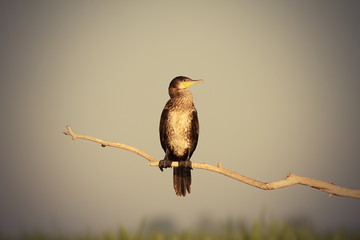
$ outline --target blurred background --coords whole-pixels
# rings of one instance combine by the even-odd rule
[[[175,196],[172,184],[172,170],[160,172],[158,168],[147,166],[147,161],[135,154],[119,149],[101,147],[94,143],[81,140],[73,141],[62,133],[68,123],[78,133],[135,146],[162,160],[164,154],[159,143],[158,128],[161,111],[168,98],[168,83],[179,74],[195,79],[205,79],[204,83],[191,88],[199,115],[200,135],[198,147],[192,158],[194,162],[215,164],[220,160],[225,168],[262,181],[274,181],[284,178],[289,172],[330,182],[349,188],[360,188],[360,94],[359,2],[355,1],[0,1],[0,95],[2,143],[0,147],[0,233],[14,235],[35,229],[47,232],[80,232],[86,230],[116,229],[119,225],[135,229],[144,219],[155,224],[169,224],[168,228],[178,230],[215,225],[227,219],[253,220],[264,214],[278,219],[291,220],[308,219],[316,229],[360,228],[360,200],[337,197],[303,186],[297,186],[271,191],[263,191],[217,174],[201,170],[193,170],[192,193],[184,198]]]

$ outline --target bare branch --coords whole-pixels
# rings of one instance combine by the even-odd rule
[[[310,178],[299,176],[290,172],[285,179],[272,182],[263,182],[241,175],[226,169],[222,167],[220,161],[217,166],[213,166],[208,164],[202,163],[192,163],[192,168],[198,169],[202,169],[211,171],[219,173],[247,184],[254,187],[265,190],[272,190],[286,187],[298,184],[309,186],[322,191],[329,193],[329,196],[333,195],[347,197],[356,198],[360,198],[360,189],[352,189],[343,187],[330,183]],[[124,149],[130,151],[139,155],[143,157],[149,161],[149,166],[158,166],[159,162],[154,158],[150,155],[143,151],[131,146],[119,143],[107,141],[92,137],[84,135],[76,134],[72,131],[71,127],[66,125],[67,131],[63,132],[66,136],[67,135],[71,136],[73,140],[78,139],[82,139],[100,143],[102,147],[109,146]],[[178,167],[178,162],[173,162],[171,167]]]
[[[66,135],[67,135],[71,136],[73,140],[77,139],[77,138],[91,141],[95,142],[100,143],[102,147],[106,147],[107,146],[119,148],[124,149],[137,154],[143,157],[149,161],[152,162],[157,162],[157,160],[150,155],[145,152],[138,149],[134,147],[127,145],[119,143],[107,141],[89,136],[77,134],[74,133],[69,125],[66,126],[66,127],[68,131],[62,132]]]

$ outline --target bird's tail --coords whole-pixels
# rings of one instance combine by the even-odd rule
[[[185,196],[187,191],[189,194],[191,191],[191,170],[190,168],[178,167],[174,167],[173,170],[173,177],[174,189],[177,196]]]

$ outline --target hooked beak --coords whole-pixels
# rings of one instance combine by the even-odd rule
[[[189,79],[187,80],[182,84],[184,88],[187,88],[194,85],[198,83],[201,83],[205,81],[203,80],[193,80]]]

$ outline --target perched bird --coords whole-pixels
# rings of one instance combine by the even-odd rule
[[[164,168],[171,167],[172,161],[178,161],[180,166],[173,169],[173,182],[176,195],[181,196],[185,196],[186,192],[191,193],[191,164],[190,159],[197,146],[199,131],[198,115],[195,107],[193,103],[193,98],[191,92],[186,88],[198,83],[203,82],[203,80],[192,80],[189,78],[182,76],[178,76],[171,81],[168,89],[170,97],[165,106],[161,115],[159,131],[160,131],[160,137],[161,145],[165,153],[165,158],[159,162],[159,167],[162,172]]]

